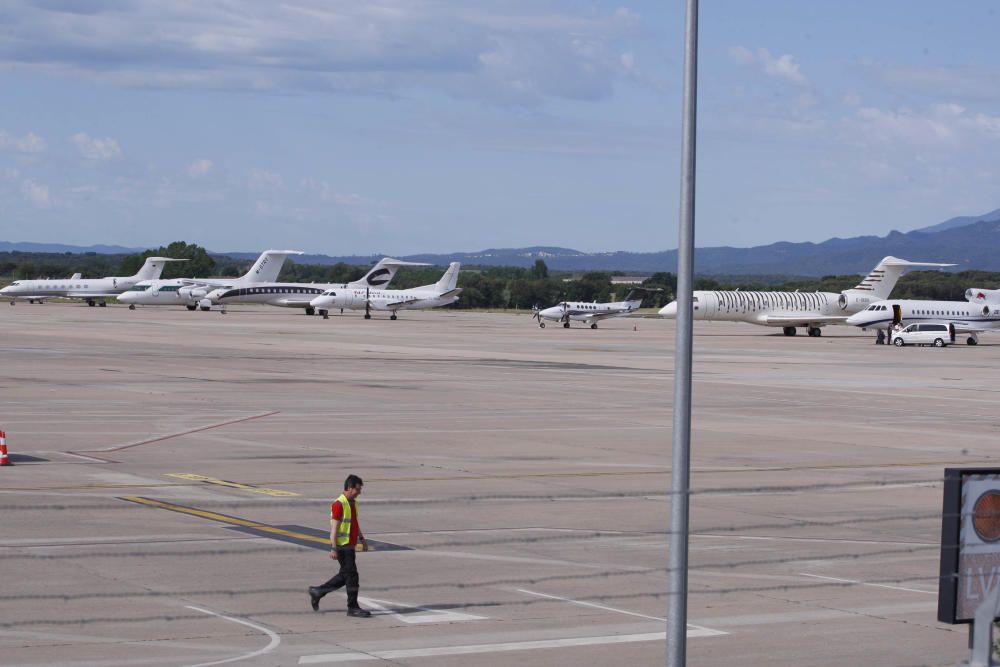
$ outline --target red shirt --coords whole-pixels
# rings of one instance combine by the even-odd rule
[[[360,533],[358,514],[355,501],[349,500],[352,518],[350,532],[349,546],[353,546],[357,544]],[[343,517],[343,508],[339,500],[335,500],[331,506],[331,516],[333,521],[340,521]]]

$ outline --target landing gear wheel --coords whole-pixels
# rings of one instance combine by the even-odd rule
[[[224,315],[227,314],[227,311],[225,307],[224,307],[220,310],[220,314]]]
[[[15,300],[11,300],[10,303],[11,306],[14,306],[16,302]]]
[[[128,309],[134,311],[136,308],[135,304],[130,304]]]
[[[902,347],[904,346],[904,342],[902,338],[898,337],[896,337],[893,342],[894,345],[898,347]]]
[[[187,304],[186,306],[187,310],[191,311],[195,311],[197,309],[197,305],[195,305]]]
[[[369,320],[371,319],[371,314],[369,313],[365,313],[364,318],[364,319]]]
[[[98,303],[99,307],[106,307],[107,305],[108,304],[104,301],[102,301]]]
[[[967,345],[977,345],[978,341],[976,337],[970,336],[967,340]]]
[[[96,303],[94,300],[87,300],[88,306],[93,307],[97,304]]]
[[[312,307],[306,307],[305,310],[305,314],[308,316],[313,316],[315,313],[315,309]]]
[[[809,337],[820,337],[822,333],[820,327],[810,327],[807,332]]]
[[[390,320],[397,320],[397,316],[396,314],[392,314],[390,317]]]
[[[544,329],[545,327],[546,326],[544,322],[539,322],[539,327]]]
[[[564,328],[570,328],[570,324],[567,320],[567,322],[564,322],[563,325]]]
[[[596,323],[592,323],[590,326],[591,329],[596,329],[598,328]]]
[[[795,336],[796,334],[796,329],[797,328],[788,326],[783,328],[783,332],[785,336]]]

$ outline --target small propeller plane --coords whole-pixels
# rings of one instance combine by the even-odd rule
[[[330,308],[348,308],[354,310],[365,309],[365,319],[371,319],[371,310],[391,311],[390,320],[397,320],[397,310],[433,308],[450,304],[458,299],[463,288],[456,288],[460,262],[452,262],[449,267],[437,283],[408,289],[395,290],[379,289],[368,286],[343,286],[325,291],[310,302],[310,306],[314,308],[326,319]]]
[[[561,322],[564,328],[570,328],[570,321],[580,321],[589,324],[591,329],[597,329],[597,323],[604,319],[628,315],[638,310],[644,298],[652,291],[659,291],[642,288],[633,288],[622,302],[574,302],[564,301],[554,306],[543,309],[535,308],[532,313],[537,320],[540,328],[545,328],[546,324],[543,320]]]

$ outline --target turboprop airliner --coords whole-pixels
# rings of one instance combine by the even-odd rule
[[[187,260],[159,257],[149,257],[135,275],[126,277],[111,277],[84,279],[78,273],[67,279],[19,280],[0,290],[0,294],[11,299],[12,306],[18,298],[32,302],[52,298],[70,298],[86,300],[89,306],[99,305],[105,307],[107,298],[113,298],[144,280],[158,279],[167,262]]]
[[[129,304],[129,309],[134,310],[136,305],[183,305],[193,311],[200,306],[203,311],[209,311],[214,302],[206,298],[209,293],[219,288],[230,288],[255,283],[271,282],[275,281],[287,257],[291,255],[302,255],[302,251],[288,250],[266,250],[257,259],[246,274],[239,278],[230,279],[218,278],[209,279],[193,278],[142,281],[117,297],[119,301]]]
[[[639,309],[643,300],[651,290],[640,288],[634,288],[629,292],[624,301],[616,302],[562,302],[554,306],[544,309],[536,309],[534,314],[540,328],[545,328],[544,319],[561,322],[564,328],[570,328],[570,321],[580,321],[589,324],[591,329],[597,329],[597,323],[601,320],[613,317],[625,316]]]
[[[821,336],[821,327],[830,324],[844,324],[849,316],[863,310],[873,303],[887,298],[905,269],[911,267],[948,267],[954,264],[914,262],[887,256],[856,286],[840,293],[822,292],[741,291],[694,291],[693,296],[693,315],[695,320],[737,321],[772,327],[782,327],[785,336],[795,336],[797,326],[806,328],[809,336]],[[660,316],[676,318],[677,304],[674,300],[659,311]]]
[[[397,310],[433,308],[450,304],[458,299],[462,289],[456,287],[460,266],[460,262],[452,262],[438,283],[402,290],[391,290],[354,287],[342,289],[332,289],[325,291],[309,303],[326,319],[330,308],[365,310],[364,319],[371,319],[371,310],[391,311],[390,320],[397,320]]]
[[[210,293],[205,297],[222,304],[224,314],[227,304],[238,303],[264,304],[282,307],[303,308],[308,316],[315,314],[315,307],[311,305],[312,300],[330,290],[343,289],[367,289],[383,287],[391,281],[400,267],[407,266],[426,266],[427,264],[403,261],[387,257],[379,261],[367,274],[357,281],[345,284],[323,283],[260,283],[245,287],[220,288]]]
[[[949,325],[949,329],[956,334],[968,334],[966,344],[973,345],[978,343],[977,333],[1000,329],[1000,303],[978,303],[953,301],[901,300],[890,299],[877,302],[847,319],[847,324],[867,329],[895,328],[895,325],[906,326],[913,323],[941,323]]]

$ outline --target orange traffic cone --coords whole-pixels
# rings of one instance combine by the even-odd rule
[[[6,435],[4,431],[0,431],[0,466],[9,466],[13,465],[9,458],[6,443]]]

